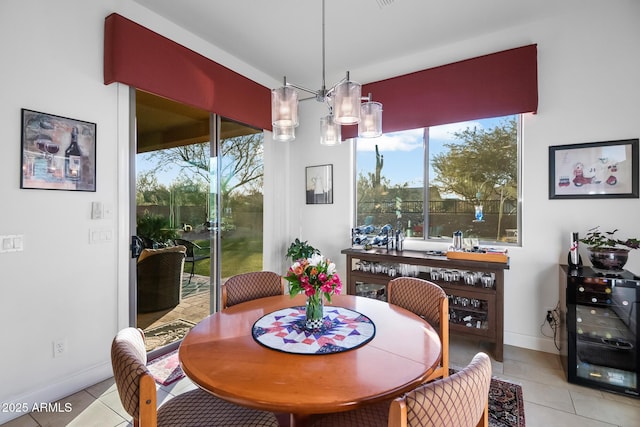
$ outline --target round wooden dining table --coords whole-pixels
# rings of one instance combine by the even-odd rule
[[[413,313],[382,301],[350,295],[333,295],[331,304],[325,303],[325,309],[332,305],[349,309],[365,315],[375,324],[375,334],[372,340],[357,348],[332,354],[294,354],[272,349],[260,344],[252,337],[252,326],[262,316],[287,307],[305,306],[305,295],[284,295],[258,299],[232,306],[209,316],[192,328],[180,344],[179,357],[183,371],[196,385],[224,400],[248,407],[279,413],[291,414],[291,424],[312,414],[345,411],[398,396],[422,383],[439,363],[442,349],[437,332],[425,321]]]

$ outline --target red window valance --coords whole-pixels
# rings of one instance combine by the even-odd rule
[[[387,133],[391,132],[458,122],[468,120],[537,111],[538,103],[537,76],[537,46],[533,44],[420,71],[363,85],[362,94],[372,93],[374,101],[383,103],[383,132]],[[357,126],[343,126],[342,131],[343,138],[355,137],[357,133]]]
[[[104,84],[118,82],[218,114],[227,118],[261,129],[271,129],[271,110],[270,89],[263,86],[215,62],[124,17],[114,13],[105,18],[104,56]]]

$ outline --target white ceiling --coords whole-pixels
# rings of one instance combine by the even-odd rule
[[[325,31],[326,35],[325,50],[326,82],[328,87],[342,78],[347,70],[363,69],[370,65],[404,57],[544,18],[576,6],[574,0],[326,0]],[[279,81],[286,75],[288,81],[315,90],[320,88],[322,81],[322,0],[133,0],[166,18]],[[359,82],[358,76],[352,73],[351,78]],[[384,7],[379,3],[390,3]]]

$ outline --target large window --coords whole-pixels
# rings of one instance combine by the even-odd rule
[[[379,139],[357,139],[356,170],[357,194],[356,225],[371,225],[378,228],[390,223],[394,229],[401,229],[407,238],[432,239],[450,239],[455,231],[462,231],[464,237],[476,238],[482,243],[518,243],[519,193],[519,149],[520,145],[519,114],[385,134]]]

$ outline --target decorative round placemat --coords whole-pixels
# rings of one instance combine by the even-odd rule
[[[331,306],[325,306],[323,312],[323,324],[321,328],[310,331],[305,328],[305,306],[296,306],[275,311],[264,316],[254,323],[252,330],[252,335],[257,342],[269,348],[283,352],[299,354],[328,354],[341,352],[357,348],[369,342],[375,336],[375,326],[371,319],[364,315],[355,311],[341,307]]]

